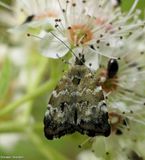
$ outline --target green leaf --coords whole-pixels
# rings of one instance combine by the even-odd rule
[[[125,12],[129,11],[133,4],[135,0],[122,0],[122,5],[121,6],[123,11]],[[144,18],[145,14],[145,0],[139,0],[138,5],[137,3],[136,9],[137,9],[141,10],[142,14],[141,12],[140,18]]]
[[[6,58],[3,66],[1,71],[0,72],[0,99],[1,99],[7,94],[10,83],[11,71],[11,64],[9,60],[9,59]]]

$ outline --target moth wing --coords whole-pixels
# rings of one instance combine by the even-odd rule
[[[96,135],[109,136],[110,134],[110,125],[108,122],[108,118],[107,105],[106,105],[103,92],[100,86],[96,86],[95,82],[97,81],[90,78],[87,79],[88,82],[87,85],[90,81],[89,87],[93,87],[91,88],[85,87],[84,84],[87,84],[83,82],[82,85],[80,83],[80,91],[81,95],[77,104],[78,106],[76,107],[78,116],[77,125],[77,131],[81,133],[82,134],[86,134],[91,137],[98,136]],[[87,81],[85,76],[83,80]]]
[[[70,79],[65,77],[61,79],[58,85],[54,91],[53,92],[48,105],[48,108],[45,114],[44,121],[44,132],[47,139],[59,138],[64,135],[73,133],[75,130],[73,125],[74,117],[71,105],[72,98],[70,93],[73,92],[69,89],[74,88],[70,85],[72,85],[72,83]]]

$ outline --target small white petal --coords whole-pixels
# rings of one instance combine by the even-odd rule
[[[73,50],[76,57],[79,57],[79,54],[84,54],[85,60],[85,65],[92,70],[97,70],[99,66],[99,58],[98,60],[99,54],[97,54],[95,50],[91,49],[90,47],[86,47],[86,48],[81,49],[83,48],[76,48]],[[74,63],[75,62],[75,58],[71,60],[71,63]]]
[[[42,55],[43,55],[50,58],[58,58],[62,57],[66,54],[67,54],[69,50],[68,46],[69,48],[69,45],[67,41],[66,40],[65,38],[60,35],[58,37],[58,35],[56,36],[60,39],[58,39],[53,35],[50,33],[49,33],[45,35],[40,42],[41,50]],[[63,43],[61,42],[62,40],[63,42]],[[67,45],[68,47],[65,46]]]
[[[85,54],[85,61],[86,59],[85,65],[93,70],[97,70],[99,67],[99,61],[98,57],[99,55],[94,51],[88,47],[89,48],[85,51],[87,52],[83,54]]]

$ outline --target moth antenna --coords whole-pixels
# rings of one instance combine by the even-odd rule
[[[1,6],[11,11],[15,12],[15,10],[11,7],[5,3],[0,1],[0,6]]]
[[[48,32],[50,33],[57,39],[62,43],[63,43],[65,47],[69,49],[75,58],[77,58],[77,57],[71,48],[63,41],[52,32]]]
[[[87,138],[87,139],[82,142],[82,143],[77,146],[80,148],[81,148],[88,143],[91,143],[93,140],[93,138]]]
[[[85,61],[84,54],[82,54],[81,58],[79,53],[79,58],[77,57],[74,51],[63,41],[57,36],[52,32],[48,32],[50,33],[57,39],[62,43],[63,43],[65,47],[69,49],[70,52],[71,50],[71,52],[75,58],[77,62],[78,58],[81,63],[82,64],[84,65]]]
[[[75,58],[76,60],[74,61],[77,61],[79,59],[80,62],[82,63],[80,64],[84,64],[85,62],[84,54],[81,55],[81,57],[79,53],[79,58],[76,56],[76,55],[72,49],[63,41],[52,32],[48,32],[50,33],[57,39],[62,43],[63,43],[65,47],[69,49],[70,52],[71,50],[71,52]],[[31,36],[37,38],[41,40],[43,40],[45,39],[41,37],[30,33],[27,33],[27,36],[30,37]],[[57,54],[58,58],[61,58],[58,56]],[[69,62],[68,63],[69,65]]]
[[[57,54],[55,55],[63,61],[61,62],[64,62],[66,64],[73,65],[71,63],[67,61],[63,58],[61,57]],[[28,35],[26,36],[31,37],[31,36],[37,38],[41,40],[42,40],[44,39],[36,35],[29,33],[26,34]]]

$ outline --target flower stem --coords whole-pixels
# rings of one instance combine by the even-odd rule
[[[59,153],[59,152],[55,150],[51,147],[47,146],[49,145],[46,146],[43,141],[39,138],[39,136],[33,132],[29,133],[30,140],[31,140],[42,154],[49,160],[57,160],[55,159],[64,160],[68,160],[68,158],[67,158],[63,155]]]
[[[1,116],[2,116],[9,113],[13,110],[20,106],[22,104],[31,100],[32,99],[33,99],[39,96],[48,92],[52,91],[57,82],[58,81],[53,80],[49,80],[51,81],[47,82],[41,86],[30,93],[29,93],[16,101],[10,104],[1,110],[0,115]]]
[[[43,78],[43,75],[47,67],[47,65],[49,61],[48,59],[42,59],[40,62],[40,63],[37,70],[37,74],[34,82],[31,83],[28,87],[28,93],[30,93],[34,90],[36,90],[36,89]],[[27,106],[27,109],[25,110],[24,115],[26,121],[29,121],[30,116],[32,108],[32,107],[34,100],[34,99],[30,101],[29,102]]]
[[[26,125],[21,122],[16,121],[12,121],[10,122],[1,122],[0,125],[0,133],[16,132],[24,132],[24,131],[26,127],[24,126]]]

